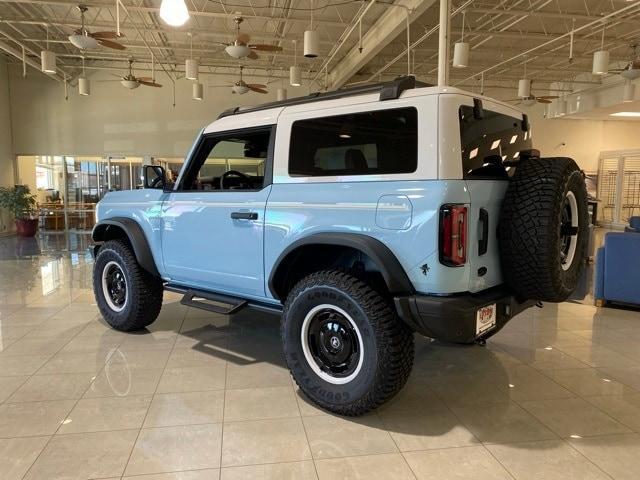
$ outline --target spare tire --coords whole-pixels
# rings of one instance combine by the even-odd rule
[[[588,239],[587,193],[583,174],[571,158],[529,158],[519,163],[509,185],[503,202],[498,229],[498,236],[502,271],[505,282],[522,298],[552,302],[560,302],[566,300],[576,288],[585,259]]]

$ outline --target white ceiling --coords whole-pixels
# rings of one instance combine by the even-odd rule
[[[379,0],[372,6],[358,0],[201,0],[186,0],[192,19],[182,28],[168,27],[159,17],[160,0],[124,0],[120,13],[121,40],[128,50],[119,51],[102,48],[84,54],[87,69],[110,69],[121,72],[130,56],[135,57],[138,70],[151,69],[151,51],[158,68],[175,78],[184,74],[184,60],[190,56],[190,41],[193,37],[193,56],[200,59],[203,73],[236,73],[239,62],[225,54],[222,43],[234,38],[233,12],[241,12],[245,18],[242,28],[255,42],[279,45],[284,51],[276,54],[261,54],[258,60],[244,60],[245,72],[252,77],[266,79],[287,75],[288,67],[294,63],[294,40],[298,40],[298,59],[307,79],[318,79],[312,90],[322,89],[326,75],[342,68],[347,61],[355,73],[333,86],[356,81],[386,79],[407,72],[406,29],[401,20],[396,34],[385,38],[386,45],[376,45],[376,55],[357,55],[360,13],[366,9],[361,28],[364,36],[376,34],[389,11],[405,12],[396,5],[410,5],[415,9],[410,16],[410,41],[414,44],[409,69],[421,80],[434,83],[437,76],[438,0],[394,0]],[[479,89],[482,75],[486,91],[502,98],[514,97],[516,81],[524,75],[525,61],[528,76],[534,79],[534,94],[546,93],[551,83],[561,81],[586,89],[597,85],[600,79],[591,77],[575,80],[579,74],[590,71],[593,51],[600,49],[602,30],[601,17],[626,7],[625,13],[613,15],[606,22],[605,47],[611,51],[611,60],[623,66],[632,56],[631,44],[640,43],[640,0],[453,0],[454,10],[465,6],[465,40],[471,44],[471,59],[469,68],[451,70],[451,83],[469,89]],[[2,0],[0,4],[0,48],[21,52],[24,46],[27,57],[39,63],[39,52],[46,47],[47,30],[50,41],[49,48],[58,54],[59,73],[73,79],[82,71],[82,52],[68,42],[67,37],[79,24],[79,13],[73,0]],[[88,0],[87,27],[90,31],[116,29],[116,0]],[[312,4],[315,9],[314,20],[321,37],[321,56],[312,60],[301,57],[303,31],[309,28]],[[573,60],[569,62],[569,47],[568,30],[590,24],[575,36]],[[452,19],[452,42],[459,39],[462,29],[462,13]],[[522,53],[545,43],[549,44],[523,57]],[[19,63],[20,59],[8,54],[10,61]]]

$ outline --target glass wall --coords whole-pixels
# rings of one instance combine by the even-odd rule
[[[39,230],[40,234],[90,233],[94,225],[95,213],[95,204],[109,191],[142,188],[142,157],[59,156],[17,156],[17,165],[18,183],[27,185],[36,196],[38,206]]]

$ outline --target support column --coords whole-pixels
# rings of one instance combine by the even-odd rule
[[[440,0],[440,17],[439,40],[438,73],[438,86],[446,86],[449,82],[449,55],[451,12],[451,0]]]

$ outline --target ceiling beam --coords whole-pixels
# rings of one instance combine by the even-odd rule
[[[602,16],[592,15],[587,15],[582,13],[572,12],[551,11],[537,10],[502,9],[496,8],[487,8],[474,7],[466,9],[466,13],[472,13],[488,15],[502,15],[522,17],[544,18],[566,20],[571,21],[575,19],[577,21],[584,21],[588,22],[600,19]],[[618,19],[619,23],[627,23],[637,25],[637,20],[629,19]]]
[[[358,71],[368,63],[385,47],[407,28],[407,17],[409,13],[409,23],[421,16],[437,0],[398,0],[392,5],[396,7],[390,6],[366,32],[362,39],[362,52],[356,44],[335,66],[328,66],[329,73],[327,89],[331,90],[339,88],[346,82]]]

